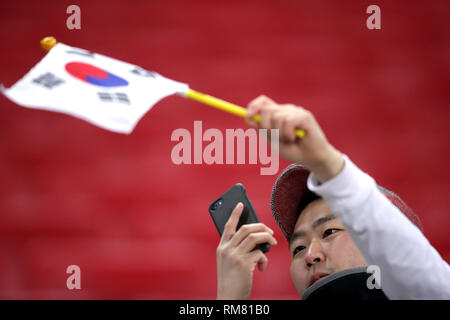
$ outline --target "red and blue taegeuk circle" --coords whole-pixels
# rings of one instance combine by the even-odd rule
[[[99,86],[106,87],[128,86],[128,81],[109,72],[87,63],[79,62],[70,62],[65,65],[66,71],[73,76],[87,83]]]

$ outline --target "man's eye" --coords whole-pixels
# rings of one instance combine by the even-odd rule
[[[306,248],[305,246],[298,246],[294,249],[293,253],[293,257],[294,256],[298,253]]]
[[[323,238],[327,237],[339,231],[339,229],[335,229],[331,228],[326,230],[325,231],[323,234]]]

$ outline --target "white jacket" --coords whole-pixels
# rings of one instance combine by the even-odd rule
[[[348,157],[344,155],[345,161],[344,169],[335,177],[324,183],[320,183],[312,172],[308,179],[308,189],[321,196],[329,206],[331,210],[341,221],[364,257],[368,265],[378,265],[381,275],[381,288],[389,299],[450,299],[450,266],[441,257],[419,229],[394,205],[377,188],[374,179],[359,169]]]

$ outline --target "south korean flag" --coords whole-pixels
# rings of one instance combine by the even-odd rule
[[[46,56],[21,79],[10,88],[1,87],[1,92],[12,101],[24,107],[35,108],[65,113],[83,119],[103,128],[115,132],[129,134],[147,111],[160,100],[170,95],[177,93],[183,95],[189,90],[188,85],[168,79],[154,72],[146,70],[138,66],[124,62],[96,53],[58,43]]]

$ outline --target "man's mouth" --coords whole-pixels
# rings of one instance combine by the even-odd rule
[[[321,272],[317,272],[313,274],[310,279],[310,283],[309,286],[313,285],[314,283],[320,279],[329,275],[328,273]]]

